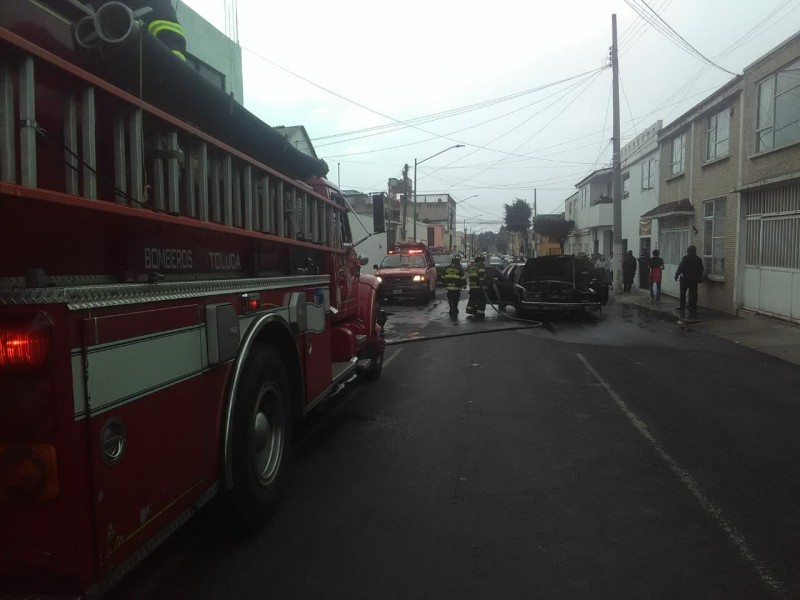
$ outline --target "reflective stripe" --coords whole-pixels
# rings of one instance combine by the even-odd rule
[[[185,62],[187,60],[186,59],[185,55],[181,52],[177,50],[172,50],[172,53],[179,57],[179,58]]]
[[[176,22],[164,20],[153,20],[148,27],[148,32],[157,37],[160,32],[165,31],[169,31],[184,37],[186,37],[180,24]]]

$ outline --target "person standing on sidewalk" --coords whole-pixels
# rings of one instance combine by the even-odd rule
[[[457,255],[452,258],[451,263],[443,271],[442,278],[446,287],[449,306],[449,313],[452,318],[456,318],[458,314],[458,303],[460,299],[461,290],[465,285],[465,276],[464,271],[460,263],[460,259]]]
[[[478,255],[468,271],[469,287],[469,297],[466,309],[467,314],[479,320],[484,318],[485,312],[486,301],[484,288],[487,281],[487,272],[484,264],[485,258],[483,255]]]
[[[697,308],[697,285],[701,281],[704,271],[704,264],[701,258],[697,256],[695,245],[690,245],[687,249],[687,254],[682,258],[675,275],[675,281],[680,280],[680,303],[676,310],[683,311],[687,308],[691,312],[695,312]],[[688,306],[686,297],[688,290]]]
[[[637,261],[633,254],[632,250],[628,250],[622,263],[623,284],[625,293],[630,293],[631,291],[637,267]]]
[[[660,303],[661,283],[663,278],[664,262],[660,255],[660,253],[657,249],[652,251],[652,256],[649,261],[650,299],[656,303]]]

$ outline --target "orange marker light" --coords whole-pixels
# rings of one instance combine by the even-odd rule
[[[57,470],[56,450],[53,446],[45,444],[29,443],[19,444],[0,444],[0,499],[11,498],[22,500],[43,502],[57,497],[59,492]]]

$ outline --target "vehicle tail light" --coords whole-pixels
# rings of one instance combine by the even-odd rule
[[[0,318],[0,372],[17,371],[28,372],[40,370],[49,364],[52,351],[52,325],[48,318],[42,313],[38,312],[33,314],[8,315]]]
[[[30,443],[13,443],[9,444],[0,444],[0,500],[9,499],[44,502],[57,497],[59,492],[58,483],[56,453],[55,447],[46,444]]]

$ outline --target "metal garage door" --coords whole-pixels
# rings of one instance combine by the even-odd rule
[[[757,191],[749,194],[745,202],[745,271],[743,291],[743,303],[745,308],[794,320],[800,320],[800,184]]]

